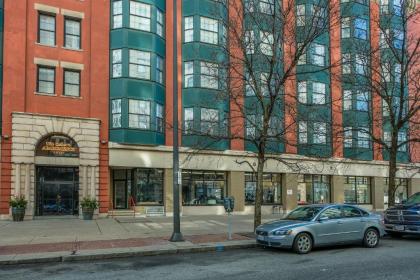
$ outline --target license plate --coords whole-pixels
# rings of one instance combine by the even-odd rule
[[[258,235],[257,238],[257,240],[264,241],[265,241],[265,237],[264,236]]]
[[[399,231],[404,231],[405,227],[402,225],[397,225],[399,226],[394,226],[394,230]]]

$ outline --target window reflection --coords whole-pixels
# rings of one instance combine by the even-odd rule
[[[263,176],[263,204],[281,204],[282,200],[281,199],[281,174],[269,173],[264,173]],[[255,204],[255,199],[257,183],[257,173],[245,173],[245,204]]]
[[[202,171],[184,170],[182,173],[182,193],[183,205],[189,206],[190,205],[198,205],[202,206],[221,205],[223,204],[223,200],[227,192],[226,187],[226,176],[225,172]]]
[[[299,204],[326,203],[330,203],[330,188],[331,190],[330,181],[330,176],[322,175],[311,175],[305,174],[307,175],[299,175],[298,180],[298,192],[297,190],[298,202]]]

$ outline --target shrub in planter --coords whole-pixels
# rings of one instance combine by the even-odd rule
[[[94,198],[87,197],[83,198],[80,204],[82,208],[83,219],[86,220],[92,220],[95,209],[97,209],[99,205],[96,199]]]
[[[25,214],[26,207],[28,202],[23,195],[19,195],[21,196],[15,196],[10,200],[9,204],[12,209],[12,213],[13,221],[19,222],[17,221],[23,221]]]

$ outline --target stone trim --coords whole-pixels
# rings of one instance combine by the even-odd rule
[[[12,147],[11,156],[12,170],[11,183],[12,195],[17,194],[25,194],[29,201],[27,215],[31,217],[34,213],[35,199],[35,170],[37,164],[57,166],[72,166],[79,167],[81,174],[79,182],[79,200],[88,195],[99,199],[99,182],[100,124],[100,120],[90,119],[59,117],[55,116],[31,114],[19,113],[12,113]],[[65,158],[35,157],[35,149],[40,140],[45,136],[53,133],[64,134],[74,139],[77,143],[79,148],[80,154],[79,158],[75,159]]]
[[[65,9],[61,9],[61,13],[62,15],[75,18],[84,19],[85,15],[83,12],[74,11]]]
[[[60,65],[61,67],[67,69],[80,70],[84,70],[84,64],[75,63],[62,61],[61,60]]]
[[[50,13],[59,14],[59,8],[43,4],[37,3],[34,4],[34,9],[40,11]]]
[[[296,173],[334,175],[351,176],[387,177],[387,165],[383,164],[379,164],[371,161],[357,161],[345,160],[341,161],[331,160],[317,160],[306,158],[299,158],[285,157],[279,156],[283,161],[269,160],[266,165],[265,171],[276,173]],[[245,160],[251,164],[256,166],[257,162],[257,158],[242,154],[218,153],[207,153],[207,152],[191,154],[181,150],[180,155],[181,169],[210,170],[252,172],[251,168],[246,164],[241,165],[236,162]],[[132,149],[124,148],[113,148],[110,144],[109,153],[109,166],[114,167],[126,167],[163,168],[165,169],[172,168],[172,153],[170,149],[163,150],[159,150],[155,147],[149,147],[149,149],[136,149],[138,146]],[[420,173],[418,173],[416,168],[402,166],[401,164],[397,176],[403,178],[420,178]]]
[[[35,57],[34,60],[34,64],[39,65],[49,66],[58,67],[59,65],[59,61]]]

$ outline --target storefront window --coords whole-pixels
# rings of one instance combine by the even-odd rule
[[[282,200],[281,199],[281,174],[265,173],[263,176],[263,204],[281,204]],[[257,173],[245,173],[245,204],[255,204],[255,199],[257,183]]]
[[[159,169],[142,169],[138,168],[133,170],[134,182],[132,192],[134,198],[137,205],[163,205],[163,179],[164,177],[163,170]]]
[[[370,177],[361,177],[347,176],[345,177],[344,190],[344,203],[355,204],[371,204],[371,192]]]
[[[396,186],[395,197],[395,203],[398,204],[402,203],[402,201],[407,199],[408,197],[408,180],[406,179],[397,178],[395,181]],[[384,197],[384,204],[388,204],[389,202],[388,189],[388,178],[385,178]]]
[[[297,190],[298,202],[300,204],[309,204],[326,203],[330,203],[330,176],[322,175],[299,175],[298,180],[298,192]]]
[[[183,205],[189,206],[193,206],[197,205],[201,206],[222,205],[225,196],[227,191],[226,186],[226,175],[224,172],[202,171],[186,170],[182,172],[182,193]]]

